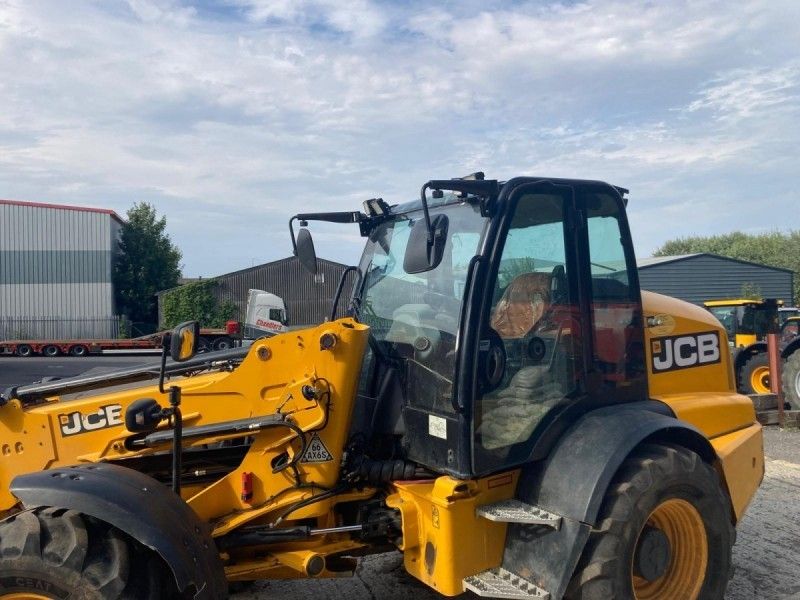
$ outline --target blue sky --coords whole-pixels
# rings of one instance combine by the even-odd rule
[[[372,2],[368,0],[86,1],[0,0],[0,198],[108,207],[122,214],[136,201],[149,201],[167,218],[170,235],[182,251],[185,276],[211,276],[289,255],[287,219],[300,210],[356,210],[363,199],[380,196],[392,203],[413,198],[424,181],[484,170],[488,177],[503,179],[522,174],[602,179],[631,189],[629,211],[638,255],[645,256],[670,237],[736,231],[758,232],[797,227],[800,119],[800,2],[793,0],[738,2],[677,1],[673,2]],[[315,227],[318,255],[346,262],[356,261],[362,240],[348,227]]]

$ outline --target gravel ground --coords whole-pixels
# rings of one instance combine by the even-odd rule
[[[800,485],[800,431],[770,428],[765,431],[766,473],[764,482],[738,528],[737,544],[734,549],[735,574],[729,585],[725,600],[800,600]],[[318,600],[396,600],[411,598],[418,600],[432,600],[443,598],[404,573],[399,553],[363,558],[354,578],[329,580],[258,582],[247,590],[233,595],[234,600],[295,600],[307,598]],[[463,598],[476,598],[471,593]]]

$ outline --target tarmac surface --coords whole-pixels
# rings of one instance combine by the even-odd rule
[[[735,573],[728,586],[726,600],[800,600],[800,431],[765,428],[766,475],[762,485],[738,528],[734,557]],[[354,577],[330,580],[261,581],[251,585],[245,590],[232,595],[232,600],[295,600],[309,598],[316,600],[399,600],[412,597],[416,600],[432,600],[443,598],[404,572],[400,553],[392,553],[362,559]],[[69,377],[93,368],[126,367],[157,362],[157,356],[116,355],[85,358],[62,357],[54,358],[28,358],[0,357],[0,391],[10,386],[30,383],[44,376]],[[466,594],[462,598],[477,598],[471,594]]]

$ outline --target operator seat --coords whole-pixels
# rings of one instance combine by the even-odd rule
[[[505,386],[500,386],[482,399],[479,411],[481,422],[478,430],[481,436],[481,444],[486,450],[505,451],[512,445],[527,440],[535,427],[546,412],[563,398],[559,382],[554,380],[547,364],[526,365],[525,338],[539,322],[550,306],[553,277],[551,273],[528,272],[515,277],[504,291],[491,316],[490,325],[499,335],[505,347],[506,359]]]
[[[492,328],[504,339],[518,339],[523,337],[531,331],[549,307],[552,277],[550,273],[540,273],[530,272],[516,276],[506,288],[492,313],[490,323]]]

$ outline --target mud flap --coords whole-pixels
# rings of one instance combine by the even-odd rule
[[[28,509],[41,506],[71,509],[105,522],[124,532],[162,557],[173,573],[178,589],[183,593],[193,594],[197,600],[214,600],[228,598],[228,586],[218,551],[207,524],[203,523],[189,506],[167,486],[137,471],[116,465],[97,463],[49,470],[18,476],[11,483],[10,490]]]

